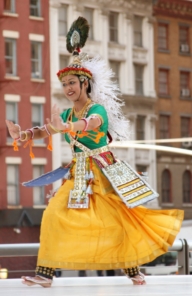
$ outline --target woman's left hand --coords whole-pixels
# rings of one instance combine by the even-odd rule
[[[49,119],[48,122],[52,125],[53,125],[54,128],[60,131],[65,130],[68,128],[68,124],[63,122],[62,121],[61,116],[60,118],[60,113],[61,113],[59,108],[58,108],[56,104],[54,104],[53,108],[52,106],[51,115],[51,122]]]

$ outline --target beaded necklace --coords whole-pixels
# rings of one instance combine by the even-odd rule
[[[83,118],[84,116],[84,114],[88,105],[91,103],[91,99],[88,99],[86,103],[82,109],[80,111],[76,111],[74,107],[72,109],[72,116],[74,114],[75,117],[79,119]]]

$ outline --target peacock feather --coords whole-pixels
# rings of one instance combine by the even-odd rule
[[[76,49],[82,48],[85,44],[86,41],[88,37],[89,27],[89,25],[86,19],[82,17],[78,17],[78,19],[73,22],[68,33],[67,32],[66,40],[66,44],[67,50],[71,53]]]

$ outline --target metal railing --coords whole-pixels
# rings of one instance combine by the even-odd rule
[[[177,251],[178,253],[178,274],[182,275],[186,275],[190,273],[190,267],[192,268],[192,266],[190,266],[189,258],[189,252],[192,251],[192,240],[180,239],[174,242],[173,246],[168,249],[168,251]],[[39,247],[39,243],[31,243],[27,244],[0,244],[0,257],[6,257],[19,256],[17,257],[26,256],[37,256]]]

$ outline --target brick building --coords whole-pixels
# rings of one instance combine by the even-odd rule
[[[22,130],[35,126],[41,126],[50,115],[50,108],[51,104],[50,93],[50,65],[49,36],[49,0],[29,0],[25,1],[19,0],[4,0],[0,2],[0,71],[0,142],[0,165],[1,169],[0,188],[0,244],[6,243],[39,242],[39,227],[43,210],[47,201],[45,197],[50,188],[36,188],[32,189],[23,187],[21,183],[34,178],[45,172],[50,171],[52,167],[52,155],[47,149],[47,140],[36,140],[34,144],[33,151],[36,157],[30,160],[28,147],[24,149],[23,145],[20,145],[19,152],[13,152],[12,141],[9,135],[5,123],[6,118],[20,124]],[[17,269],[18,264],[20,264],[20,269],[34,269],[36,259],[33,258],[29,260],[13,259],[0,258],[0,266],[10,270]],[[10,273],[8,277],[16,277],[16,273]],[[25,265],[22,268],[22,261]]]
[[[157,138],[162,139],[171,138],[192,137],[192,55],[192,2],[183,0],[160,0],[154,2],[154,15],[157,21],[154,23],[155,41],[155,65],[156,87],[158,99],[156,112],[158,116],[157,127]],[[157,175],[158,191],[160,194],[160,204],[162,208],[183,208],[185,211],[185,219],[190,219],[192,215],[192,160],[190,156],[179,154],[163,152],[157,152]],[[186,149],[192,149],[192,142],[188,142],[168,144],[171,146]]]

